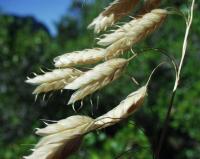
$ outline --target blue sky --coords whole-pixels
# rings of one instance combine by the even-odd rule
[[[38,21],[42,22],[49,28],[50,32],[54,35],[56,34],[54,23],[60,19],[62,15],[64,15],[67,11],[67,9],[73,0],[0,0],[0,9],[5,13],[9,13],[21,16],[34,16]]]

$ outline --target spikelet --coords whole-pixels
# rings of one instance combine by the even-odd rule
[[[115,58],[117,59],[112,59],[100,64],[99,64],[93,68],[93,69],[86,72],[82,75],[69,84],[65,86],[64,90],[65,89],[70,89],[75,90],[85,86],[93,82],[100,82],[105,78],[109,76],[112,76],[114,72],[115,72],[119,69],[123,69],[128,62],[128,60],[121,58]]]
[[[39,75],[34,78],[30,79],[29,79],[25,82],[29,83],[34,84],[40,84],[40,85],[36,87],[37,88],[33,91],[33,95],[34,94],[38,95],[37,94],[50,92],[50,91],[63,89],[65,86],[74,80],[82,74],[83,74],[83,72],[79,70],[70,68],[65,68],[67,69],[58,69],[51,71],[53,72],[48,72],[43,75]]]
[[[105,114],[95,119],[94,123],[95,123],[96,128],[104,128],[112,125],[117,123],[126,118],[136,111],[142,104],[144,101],[145,97],[147,93],[147,87],[146,85],[140,88],[136,91],[128,95],[125,100],[124,100],[116,107]]]
[[[104,37],[99,40],[98,43],[98,44],[103,46],[107,46],[123,38],[127,38],[133,36],[132,39],[136,39],[139,38],[141,35],[141,34],[145,34],[152,31],[157,28],[158,25],[163,21],[167,14],[167,11],[163,9],[155,9],[150,12],[145,14],[145,15],[140,18],[133,19],[133,20],[125,24],[118,29],[116,30],[112,33],[108,34],[104,34]],[[136,40],[138,41],[140,39]],[[146,35],[143,35],[144,36]]]
[[[113,32],[109,34],[104,34],[102,37],[104,38],[100,38],[98,42],[96,43],[99,45],[103,46],[107,46],[111,44],[124,37],[125,37],[126,32],[129,32],[137,23],[137,19],[133,19],[133,20],[127,23],[126,23],[118,29],[113,31]]]
[[[33,153],[29,156],[23,157],[26,159],[64,159],[69,156],[76,151],[77,151],[81,143],[83,135],[88,132],[90,131],[89,126],[93,121],[93,119],[89,117],[76,115],[77,116],[72,116],[65,119],[52,124],[50,124],[46,127],[42,129],[37,129],[36,134],[43,136],[43,137],[35,147],[33,150]]]
[[[33,94],[37,94],[50,92],[51,91],[60,90],[64,88],[66,84],[67,85],[68,84],[77,78],[79,76],[74,76],[70,78],[66,80],[67,79],[63,79],[56,81],[44,83],[36,87],[36,88],[33,92]]]
[[[47,72],[43,75],[39,75],[33,78],[30,78],[25,81],[26,83],[35,84],[40,84],[50,82],[57,81],[63,79],[67,79],[65,80],[69,79],[74,76],[79,76],[82,72],[79,70],[72,68],[66,68],[64,69],[56,69],[51,72]]]
[[[86,49],[81,51],[77,51],[69,53],[64,54],[55,58],[54,59],[55,67],[68,67],[76,65],[91,64],[93,64],[103,60],[105,56],[105,49],[101,48],[94,48],[92,49]]]
[[[119,54],[126,50],[131,48],[134,44],[140,41],[146,37],[149,34],[156,30],[164,20],[167,15],[167,11],[163,9],[155,9],[150,12],[151,13],[146,13],[145,15],[140,18],[136,19],[133,19],[130,23],[126,24],[114,32],[110,34],[105,35],[98,43],[100,45],[105,45],[103,46],[111,45],[106,48],[106,55],[104,55],[108,58],[111,58],[119,56]]]
[[[45,136],[55,134],[55,133],[68,130],[73,129],[86,124],[90,122],[92,119],[88,117],[84,116],[76,115],[72,116],[71,116],[65,119],[60,120],[52,124],[48,124],[48,126],[44,128],[40,129],[37,129],[36,134],[41,136]]]
[[[118,78],[119,78],[123,71],[123,69],[118,69],[113,75],[106,77],[102,80],[100,81],[94,82],[81,88],[74,93],[72,95],[68,103],[68,104],[72,104],[79,100],[80,100],[91,94],[100,89],[104,87],[110,83]]]
[[[89,24],[88,28],[91,29],[95,28],[94,29],[94,32],[97,33],[98,33],[103,30],[106,30],[107,28],[107,27],[111,26],[118,20],[122,17],[128,14],[138,2],[140,0],[115,0],[106,8],[105,9],[100,15],[93,20],[91,24]]]

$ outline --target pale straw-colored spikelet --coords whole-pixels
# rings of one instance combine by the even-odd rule
[[[64,54],[59,56],[55,58],[54,59],[54,63],[55,67],[68,67],[78,65],[89,64],[93,64],[103,60],[105,56],[105,49],[101,48],[94,48],[92,49],[87,49],[80,51],[76,51],[69,53]]]
[[[74,76],[79,76],[82,72],[80,70],[72,68],[67,68],[63,69],[56,69],[51,72],[46,72],[45,74],[41,75],[37,75],[37,76],[33,78],[29,78],[25,81],[26,83],[35,84],[39,84],[44,83],[51,82],[63,79],[67,79],[66,80]]]
[[[104,63],[99,64],[93,68],[93,69],[86,72],[82,75],[69,84],[65,86],[64,90],[65,89],[70,89],[75,90],[85,86],[91,83],[95,82],[99,82],[103,80],[105,78],[109,76],[111,76],[119,69],[123,69],[128,62],[128,60],[121,58],[116,58],[104,62]]]
[[[83,135],[90,131],[90,126],[93,121],[93,119],[89,117],[76,115],[77,116],[72,116],[65,119],[52,124],[47,125],[47,127],[40,129],[38,129],[35,133],[43,137],[35,147],[33,150],[33,152],[30,156],[26,156],[23,158],[28,159],[64,159],[69,156],[76,151],[77,151],[80,146],[82,139]]]
[[[65,119],[63,119],[51,124],[48,124],[48,126],[44,128],[40,129],[37,129],[36,134],[42,136],[50,135],[54,134],[58,132],[64,131],[76,128],[83,125],[88,124],[92,119],[88,117],[84,116],[76,115],[72,116],[71,116]]]
[[[136,91],[130,94],[117,106],[116,107],[105,114],[97,118],[96,118],[94,122],[96,127],[101,128],[102,128],[113,125],[126,118],[133,113],[141,106],[144,101],[145,97],[147,93],[147,87],[146,85],[140,88]]]
[[[134,19],[120,27],[120,28],[116,30],[112,33],[108,34],[104,34],[103,38],[101,38],[98,42],[98,44],[103,46],[107,46],[123,38],[134,36],[133,39],[136,39],[140,37],[142,33],[143,34],[147,34],[147,33],[152,31],[152,29],[156,29],[157,25],[161,23],[163,21],[167,14],[167,11],[163,9],[155,9],[148,13],[147,13],[140,18],[138,18]]]
[[[73,77],[66,79],[62,79],[57,81],[49,82],[44,83],[36,87],[34,91],[33,90],[33,94],[37,94],[50,92],[51,91],[60,90],[64,88],[66,84],[67,85],[68,84],[77,78],[79,76],[73,76]]]
[[[140,88],[136,91],[135,91],[130,94],[117,106],[105,114],[99,117],[94,120],[94,125],[98,128],[103,128],[117,123],[126,118],[136,111],[142,105],[147,94],[147,89],[150,81],[154,73],[163,63],[161,63],[156,67],[154,69],[149,76],[148,80],[145,85]]]
[[[119,69],[117,70],[113,73],[114,74],[104,78],[103,80],[91,83],[92,84],[86,85],[87,86],[81,88],[74,93],[72,95],[68,103],[68,104],[72,104],[79,100],[80,100],[93,93],[98,90],[99,90],[107,85],[113,81],[120,77],[123,71],[123,69]]]
[[[117,30],[113,33],[106,35],[105,36],[105,37],[100,40],[98,44],[103,45],[111,45],[106,48],[106,58],[112,58],[118,56],[126,50],[129,49],[135,44],[143,39],[148,35],[158,28],[160,25],[164,20],[168,13],[166,10],[162,9],[155,9],[148,13],[147,13],[140,18],[134,19]],[[115,35],[116,32],[116,37]]]
[[[49,92],[50,91],[63,89],[65,85],[69,84],[71,82],[81,75],[83,74],[83,72],[77,69],[71,68],[68,68],[64,69],[58,69],[51,71],[53,72],[48,72],[43,75],[39,75],[35,77],[30,79],[30,78],[25,82],[33,84],[39,84],[33,92],[33,94],[37,94]]]
[[[111,26],[118,20],[122,17],[128,14],[138,2],[140,0],[115,0],[106,8],[105,9],[102,13],[100,13],[98,17],[96,17],[88,27],[89,29],[93,29],[94,27],[94,32],[97,33],[98,33],[103,30],[106,30],[107,28],[107,27]]]
[[[124,37],[126,32],[129,32],[130,31],[132,27],[136,25],[137,19],[134,19],[130,21],[131,22],[126,23],[122,26],[116,30],[115,29],[112,33],[108,34],[104,34],[102,37],[104,38],[99,38],[99,42],[98,40],[97,44],[103,46],[107,46],[111,44]]]

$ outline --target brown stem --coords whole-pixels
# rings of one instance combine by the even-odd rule
[[[172,91],[174,92],[171,94],[170,102],[166,116],[164,124],[164,129],[163,127],[162,133],[160,137],[159,144],[158,142],[158,147],[155,154],[156,158],[157,159],[159,159],[160,152],[163,144],[163,142],[165,138],[167,131],[170,118],[172,108],[173,108],[174,99],[176,94],[176,91]]]

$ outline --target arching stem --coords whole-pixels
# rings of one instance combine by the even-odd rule
[[[174,86],[173,91],[171,95],[170,101],[168,109],[164,123],[164,127],[162,131],[160,139],[158,144],[158,148],[156,152],[156,159],[159,159],[161,149],[162,149],[163,142],[166,135],[170,118],[171,112],[173,105],[177,89],[179,84],[180,76],[181,71],[185,57],[187,46],[187,44],[189,33],[191,26],[193,18],[193,14],[194,8],[195,0],[192,0],[192,2],[189,15],[187,20],[186,23],[186,29],[183,43],[181,59],[179,64],[178,69]]]

